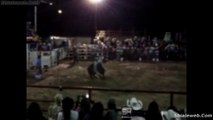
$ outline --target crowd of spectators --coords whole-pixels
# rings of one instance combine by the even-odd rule
[[[122,37],[106,37],[102,39],[95,39],[93,45],[97,45],[98,47],[94,49],[90,49],[93,51],[91,53],[102,55],[105,59],[109,60],[130,61],[143,61],[150,60],[154,62],[170,60],[175,61],[182,61],[186,60],[186,43],[183,43],[179,41],[165,41],[154,36],[151,40],[150,37],[143,36],[145,37],[138,37],[136,36],[132,38]],[[29,43],[30,49],[30,50],[47,51],[57,48],[62,47],[68,47],[68,43],[64,42],[62,42],[59,44],[55,42],[37,42],[33,41]],[[89,46],[88,44],[84,44],[84,46]]]
[[[152,60],[153,62],[157,62],[160,60],[185,60],[186,58],[186,47],[185,43],[183,43],[176,41],[175,42],[171,41],[167,42],[163,40],[156,37],[152,38],[154,39],[149,39],[149,37],[138,37],[136,36],[132,38],[125,38],[107,37],[103,39],[95,39],[95,44],[99,45],[103,50],[104,52],[104,56],[110,60],[119,60],[123,61],[124,60],[131,61],[135,61]]]
[[[117,108],[115,99],[109,99],[106,110],[105,112],[104,105],[99,101],[93,101],[87,98],[82,96],[78,96],[77,101],[74,101],[72,98],[68,97],[63,97],[62,95],[58,94],[57,94],[55,98],[55,103],[50,106],[48,112],[48,120],[121,120],[119,119],[126,120],[184,120],[183,118],[179,118],[175,116],[178,114],[185,114],[184,110],[180,111],[175,108],[177,107],[171,106],[166,110],[160,110],[159,107],[158,103],[155,101],[151,101],[148,106],[147,110],[144,109],[144,105],[142,101],[134,97],[127,99],[127,104],[121,107],[130,109],[131,113],[130,111],[127,118],[127,116],[125,116],[128,112],[123,109],[121,109],[121,114]],[[36,103],[34,102],[30,104],[30,105],[27,112],[27,120],[47,120],[43,115],[41,111],[40,106]]]
[[[63,47],[64,48],[68,47],[67,46],[66,42],[61,42],[60,44],[56,44],[56,42],[42,42],[32,41],[28,43],[29,45],[29,49],[32,51],[50,51],[50,50]]]

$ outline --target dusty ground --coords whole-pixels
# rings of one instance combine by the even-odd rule
[[[106,80],[97,79],[91,80],[88,75],[86,69],[91,62],[81,62],[70,68],[52,69],[45,73],[44,74],[44,79],[40,81],[33,80],[32,75],[28,74],[28,84],[45,85],[59,85],[60,82],[64,86],[94,86],[110,88],[129,89],[133,89],[161,91],[186,91],[186,63],[136,63],[118,62],[114,61],[112,62],[108,62],[104,64],[106,71]],[[126,100],[129,98],[134,96],[140,99],[144,104],[144,109],[147,109],[148,105],[152,100],[156,100],[158,102],[161,109],[166,109],[169,105],[169,95],[155,94],[133,93],[108,92],[107,92],[94,91],[92,94],[93,99],[96,101],[101,101],[106,107],[106,103],[109,98],[115,98],[117,102],[118,106],[122,106],[126,105]],[[42,99],[53,99],[53,96],[58,92],[55,90],[27,88],[27,98]],[[174,103],[178,109],[186,107],[186,96],[182,95],[176,95],[174,99]],[[66,90],[62,92],[65,96],[69,96],[75,99],[77,95],[81,94],[84,95],[88,91],[76,90]],[[42,104],[42,108],[47,108],[48,104]],[[70,64],[67,61],[66,64]]]

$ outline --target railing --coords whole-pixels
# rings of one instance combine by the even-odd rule
[[[90,97],[89,98],[91,101],[92,97],[92,91],[98,91],[119,92],[124,92],[129,93],[134,92],[141,93],[158,94],[170,94],[170,105],[173,105],[173,99],[175,94],[180,95],[184,95],[188,94],[185,92],[169,91],[155,91],[141,90],[125,89],[119,89],[103,88],[99,87],[83,86],[63,86],[62,90],[68,89],[83,90],[87,90]],[[44,85],[40,86],[36,85],[27,85],[28,88],[42,88],[55,89],[59,89],[59,87],[57,86],[48,86]],[[45,100],[31,99],[27,99],[27,101],[32,102],[53,102],[53,100]]]

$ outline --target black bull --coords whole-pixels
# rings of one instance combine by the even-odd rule
[[[95,71],[94,70],[94,64],[90,64],[88,68],[87,69],[88,72],[90,76],[90,78],[96,78],[96,74],[99,73],[99,76],[100,74],[103,79],[105,78],[105,70],[101,63],[97,63],[96,70],[97,68],[97,72]]]

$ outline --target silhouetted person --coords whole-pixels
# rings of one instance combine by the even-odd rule
[[[75,46],[73,49],[73,57],[74,63],[78,63],[79,62],[78,57],[77,48]]]
[[[28,108],[27,113],[27,120],[47,120],[43,115],[41,110],[39,104],[35,102],[32,102]]]
[[[78,94],[77,99],[75,103],[74,109],[77,111],[81,110],[80,109],[80,103],[82,98],[83,97],[79,95]]]
[[[158,104],[154,101],[149,104],[147,112],[145,116],[146,120],[162,120],[162,118],[159,108]]]
[[[104,108],[102,103],[100,102],[98,102],[94,104],[90,113],[89,116],[87,116],[85,120],[103,120],[103,114]]]
[[[110,99],[107,104],[108,111],[107,112],[105,116],[104,115],[104,120],[117,120],[117,111],[116,104],[114,99]]]
[[[38,55],[36,62],[36,69],[35,78],[37,79],[41,79],[42,69],[42,64],[41,55]]]
[[[57,65],[59,65],[60,57],[60,53],[59,48],[56,53],[58,53],[56,55],[57,61]]]
[[[73,99],[72,99],[68,97],[67,96],[64,100],[63,98],[62,105],[62,112],[60,112],[59,111],[57,120],[78,120],[78,112],[73,110],[74,104],[74,103]]]
[[[87,99],[85,98],[84,97],[80,103],[80,107],[79,116],[79,120],[86,120],[84,119],[88,118],[90,111],[90,101]]]

